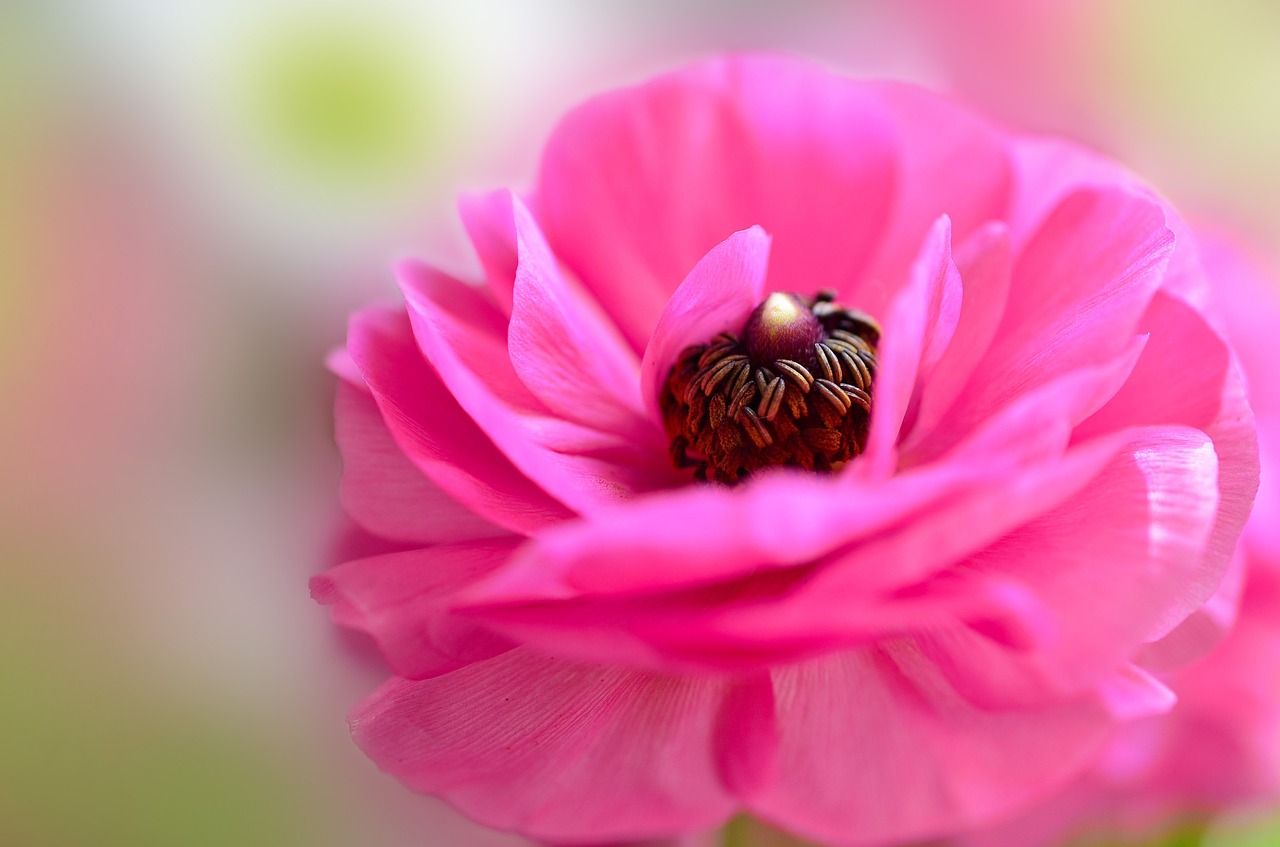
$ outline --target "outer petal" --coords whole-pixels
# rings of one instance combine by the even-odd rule
[[[1200,314],[1181,299],[1162,292],[1154,298],[1141,322],[1141,329],[1150,333],[1151,340],[1122,391],[1076,432],[1079,439],[1127,426],[1173,424],[1198,427],[1212,439],[1218,458],[1220,502],[1208,548],[1192,590],[1153,627],[1152,640],[1163,636],[1213,595],[1226,571],[1242,527],[1247,520],[1258,484],[1258,448],[1254,419],[1245,396],[1245,384],[1225,342]],[[1208,645],[1190,641],[1184,662]]]
[[[427,478],[404,454],[394,440],[363,380],[358,388],[343,380],[338,383],[335,407],[335,438],[343,459],[343,474],[340,493],[344,509],[362,528],[386,538],[422,544],[443,543],[508,534],[506,530],[479,516]]]
[[[418,350],[405,315],[389,309],[372,308],[356,314],[351,321],[347,348],[374,397],[393,437],[406,456],[436,484],[485,518],[514,532],[526,532],[569,516],[570,512],[516,469],[494,446],[460,407]]]
[[[465,598],[467,610],[507,634],[557,654],[662,669],[696,669],[755,666],[778,659],[795,644],[737,647],[741,640],[718,638],[707,622],[733,604],[763,602],[783,596],[810,573],[810,563],[840,542],[832,528],[855,537],[923,512],[931,501],[962,488],[970,478],[958,473],[945,485],[921,478],[889,491],[869,488],[856,493],[837,481],[786,474],[763,479],[746,490],[729,494],[702,487],[638,501],[624,509],[540,536],[536,544]]]
[[[964,560],[1032,519],[1038,518],[1092,483],[1119,445],[1114,442],[1074,450],[1066,457],[1020,468],[1013,479],[980,480],[960,497],[949,497],[905,525],[896,525],[855,546],[834,554],[796,589],[764,605],[743,604],[720,612],[714,631],[717,637],[759,644],[762,651],[770,642],[786,645],[812,643],[821,647],[842,646],[966,624],[1019,650],[1045,648],[1062,635],[1055,624],[1053,602],[1009,574],[973,574],[963,567]],[[686,623],[696,634],[696,617]]]
[[[735,807],[716,774],[713,747],[716,721],[728,684],[714,679],[682,679],[565,662],[517,651],[417,684],[394,679],[354,710],[350,721],[356,741],[377,764],[417,791],[440,795],[477,821],[502,829],[517,829],[535,838],[576,843],[640,838],[700,829],[721,822]]]
[[[725,330],[741,331],[754,308],[761,302],[764,282],[767,271],[770,239],[758,226],[729,237],[703,257],[684,280],[663,309],[645,352],[641,368],[641,393],[650,415],[657,421],[662,421],[657,399],[663,383],[681,351],[689,345],[702,343]]]
[[[493,656],[510,648],[510,643],[476,625],[474,620],[454,616],[448,611],[453,595],[500,565],[519,544],[518,538],[440,546],[385,555],[343,564],[312,580],[312,596],[322,603],[333,604],[335,622],[371,634],[394,674],[411,678],[424,678],[453,670],[466,664]]]
[[[1131,448],[1114,459],[1097,480],[1070,501],[1001,539],[967,562],[964,569],[983,576],[996,574],[1022,584],[1038,598],[1058,635],[1054,642],[1028,654],[1014,654],[988,640],[957,631],[932,636],[925,647],[959,688],[977,702],[997,704],[1043,702],[1053,697],[1074,694],[1097,683],[1099,676],[1132,656],[1153,626],[1195,589],[1195,580],[1217,505],[1217,465],[1212,443],[1200,432],[1186,428],[1160,427],[1135,433]]]
[[[1264,266],[1244,248],[1215,232],[1203,241],[1202,252],[1206,273],[1223,305],[1226,328],[1248,384],[1248,400],[1257,417],[1257,431],[1262,464],[1265,469],[1252,515],[1242,541],[1254,559],[1273,569],[1280,569],[1280,522],[1269,518],[1280,513],[1280,471],[1273,470],[1280,467],[1280,379],[1275,372],[1275,333],[1280,321],[1280,287]],[[1221,417],[1229,420],[1239,410],[1239,397],[1225,395]]]
[[[586,593],[637,593],[687,588],[757,572],[762,568],[805,564],[840,543],[906,517],[941,495],[944,490],[937,479],[909,479],[892,493],[866,483],[857,491],[837,479],[782,473],[766,476],[737,491],[700,486],[638,500],[588,521],[578,522],[540,536],[526,558],[486,585],[482,597],[490,601],[543,600]],[[971,477],[955,474],[954,486],[972,481]],[[839,527],[842,535],[832,538],[832,527]]]
[[[882,231],[892,198],[895,170],[893,126],[880,99],[864,86],[817,71],[807,63],[776,57],[732,57],[703,63],[638,87],[598,97],[570,114],[551,137],[543,157],[536,208],[552,246],[604,306],[636,349],[643,350],[668,298],[693,265],[728,233],[759,224],[775,237],[768,284],[775,289],[808,290],[829,285],[849,292],[865,271]]]
[[[805,836],[840,845],[875,845],[929,838],[993,816],[1052,788],[1087,761],[1110,727],[1111,717],[1104,707],[1088,699],[1062,702],[1043,709],[1006,712],[982,712],[956,693],[939,673],[904,642],[843,653],[775,671],[778,749],[771,771],[773,778],[745,797],[748,807],[765,818]]]
[[[1054,208],[1072,193],[1087,189],[1123,187],[1154,197],[1133,175],[1119,165],[1082,146],[1057,139],[1040,137],[1011,138],[1011,159],[1013,177],[1008,207],[1002,216],[1009,223],[1016,245],[1021,245],[1037,231]]]
[[[501,190],[485,194],[463,195],[458,200],[458,212],[483,268],[486,284],[497,305],[509,316],[512,310],[515,278],[519,261],[511,195],[509,191]]]

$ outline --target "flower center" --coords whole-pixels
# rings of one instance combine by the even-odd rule
[[[734,485],[760,468],[783,465],[830,472],[863,451],[868,431],[880,328],[871,316],[838,304],[832,291],[823,291],[811,298],[792,293],[773,293],[754,309],[741,333],[726,332],[682,351],[663,386],[659,400],[675,467],[694,467],[696,478]]]

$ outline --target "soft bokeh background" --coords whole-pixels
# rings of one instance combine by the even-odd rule
[[[589,93],[725,48],[798,51],[852,74],[902,76],[953,90],[1013,123],[1072,134],[1127,160],[1185,207],[1238,228],[1272,261],[1280,241],[1280,10],[1275,0],[1080,0],[974,0],[611,2],[441,2],[250,0],[12,0],[0,6],[0,845],[515,845],[519,840],[480,831],[377,773],[350,743],[341,716],[378,679],[307,597],[306,578],[326,563],[334,538],[338,465],[328,431],[332,385],[320,360],[343,337],[345,313],[367,299],[392,297],[388,259],[411,251],[464,273],[472,267],[452,207],[460,189],[527,185],[543,138],[561,111]],[[1262,816],[1212,825],[1203,840],[1222,845],[1280,844],[1280,828]]]

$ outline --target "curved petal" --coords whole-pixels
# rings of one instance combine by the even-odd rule
[[[578,842],[635,839],[709,827],[724,820],[736,806],[717,776],[714,748],[717,717],[730,684],[720,679],[668,677],[540,657],[518,649],[440,677],[417,682],[392,680],[354,710],[350,719],[355,740],[374,762],[415,790],[440,796],[479,822],[502,829],[516,829],[535,838]]]
[[[1111,359],[1129,343],[1160,284],[1174,242],[1160,206],[1138,195],[1111,189],[1075,192],[1055,208],[1015,261],[1008,303],[994,341],[948,415],[948,430],[956,435],[966,432],[1015,395],[1072,369]]]
[[[1153,627],[1197,589],[1197,578],[1217,506],[1217,462],[1211,441],[1199,431],[1183,427],[1154,427],[1133,432],[1129,447],[1116,456],[1093,483],[1059,507],[1011,533],[968,560],[963,570],[982,576],[995,574],[1020,583],[1033,593],[1051,616],[1057,639],[1033,653],[1014,653],[975,634],[959,630],[936,634],[926,642],[925,650],[938,661],[954,684],[976,702],[991,704],[1034,703],[1087,690],[1107,671],[1136,656]]]
[[[517,240],[510,191],[500,190],[481,194],[464,194],[459,197],[458,208],[459,215],[483,268],[486,284],[496,303],[506,315],[511,316],[514,296],[514,285],[518,264]]]
[[[433,482],[411,463],[394,440],[372,396],[362,382],[360,389],[344,380],[339,382],[335,401],[335,438],[344,464],[339,496],[347,514],[367,531],[389,539],[426,544],[444,543],[505,535],[508,531],[479,516]]]
[[[705,255],[683,281],[664,307],[644,353],[641,369],[641,386],[642,398],[651,417],[656,421],[662,421],[658,400],[662,385],[681,351],[690,345],[704,343],[723,331],[741,331],[755,307],[761,302],[764,282],[767,271],[770,239],[758,226],[731,235]]]
[[[1152,629],[1151,640],[1161,638],[1214,594],[1232,557],[1239,535],[1250,513],[1258,485],[1258,441],[1254,418],[1246,399],[1243,376],[1233,362],[1229,347],[1201,314],[1180,298],[1160,291],[1140,321],[1140,329],[1150,334],[1150,340],[1124,388],[1076,431],[1079,439],[1125,427],[1173,424],[1200,428],[1212,439],[1218,458],[1220,499],[1208,547],[1193,589]]]
[[[434,676],[500,654],[512,646],[508,641],[485,630],[472,619],[452,615],[449,610],[454,595],[500,565],[523,540],[510,538],[448,545],[383,555],[344,564],[312,579],[311,594],[319,602],[333,606],[333,618],[338,624],[370,634],[394,674],[414,679]]]
[[[1019,247],[1032,237],[1055,207],[1071,194],[1083,190],[1118,187],[1140,193],[1157,202],[1154,194],[1122,166],[1081,145],[1061,139],[1041,136],[1011,138],[1012,181],[1008,207],[1001,217],[1009,223],[1015,244]]]
[[[657,448],[619,435],[585,427],[559,418],[530,392],[513,369],[503,337],[494,337],[495,326],[502,324],[501,317],[475,290],[428,267],[406,262],[397,269],[416,340],[455,398],[514,465],[558,499],[579,512],[589,512],[649,490],[666,487],[676,479],[663,450],[654,455]]]
[[[878,351],[879,367],[874,386],[874,399],[866,452],[854,466],[854,472],[883,478],[892,473],[897,463],[897,442],[912,410],[923,372],[931,371],[946,349],[955,331],[962,299],[961,280],[951,257],[951,222],[945,215],[936,221],[927,236],[905,284],[894,297],[885,320],[883,338]]]
[[[921,443],[945,420],[945,416],[970,379],[976,366],[991,344],[1003,315],[1011,281],[1011,255],[1007,227],[1001,223],[992,223],[977,230],[958,248],[954,259],[961,279],[961,308],[954,335],[933,372],[919,387],[920,399],[919,408],[909,436],[900,449],[904,464],[916,463],[915,453]]]
[[[570,516],[569,511],[515,468],[461,408],[422,355],[403,312],[373,307],[351,317],[347,349],[369,388],[392,435],[403,454],[431,480],[480,515],[513,532],[525,533]]]
[[[762,653],[770,642],[831,648],[969,623],[1016,643],[1043,641],[1036,633],[1055,631],[1043,612],[1051,608],[1037,593],[1027,589],[1014,574],[971,574],[962,567],[964,559],[1073,497],[1093,482],[1120,445],[1114,440],[1110,443],[1097,442],[1050,462],[1038,462],[990,479],[978,479],[959,496],[953,494],[909,522],[893,526],[827,559],[810,577],[784,597],[760,604],[739,603],[715,616],[714,636],[699,635],[696,616],[685,621],[693,637],[730,639],[736,644],[756,644]]]
[[[1068,700],[1045,708],[996,712],[980,710],[960,696],[937,671],[906,643],[888,643],[881,647],[850,651],[779,669],[774,674],[778,734],[776,758],[770,763],[771,779],[743,797],[750,810],[807,837],[838,845],[873,845],[907,842],[941,835],[995,816],[1052,789],[1085,765],[1113,724],[1109,712],[1093,699]]]
[[[508,333],[508,351],[513,368],[530,391],[554,414],[587,427],[613,433],[633,443],[648,445],[656,455],[663,455],[665,440],[660,429],[647,419],[639,392],[640,361],[586,293],[573,286],[561,275],[555,259],[529,212],[518,199],[508,193],[518,252],[511,318]]]
[[[700,486],[636,500],[624,507],[540,535],[526,553],[471,597],[478,603],[536,602],[583,595],[652,593],[688,588],[759,572],[763,568],[781,568],[806,564],[840,544],[847,543],[888,524],[901,521],[946,492],[941,475],[903,479],[894,487],[791,473],[768,474],[744,488],[729,490]],[[973,474],[956,471],[944,478],[957,488],[972,482]]]
[[[1145,669],[1157,672],[1171,672],[1203,659],[1224,639],[1237,622],[1241,595],[1246,574],[1248,557],[1243,553],[1243,543],[1236,551],[1216,592],[1203,604],[1162,637],[1144,646],[1137,657],[1137,663]]]
[[[543,156],[535,208],[553,248],[610,314],[636,350],[643,350],[667,300],[688,271],[727,234],[758,224],[775,237],[769,275],[770,289],[807,291],[830,286],[849,293],[864,274],[888,217],[896,174],[894,126],[878,96],[856,82],[817,72],[806,62],[771,56],[733,56],[705,62],[634,88],[599,96],[569,114],[551,137]]]

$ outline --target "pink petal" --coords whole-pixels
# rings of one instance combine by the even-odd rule
[[[346,347],[340,347],[330,351],[325,360],[326,368],[333,374],[352,386],[364,390],[368,390],[364,383],[364,379]]]
[[[1101,702],[1118,721],[1126,722],[1167,713],[1176,705],[1177,698],[1173,691],[1162,682],[1138,666],[1126,663],[1112,676],[1104,679],[1097,689]]]
[[[1231,559],[1239,533],[1249,515],[1258,482],[1257,433],[1245,395],[1243,377],[1232,362],[1229,348],[1204,317],[1181,299],[1162,292],[1155,297],[1141,320],[1140,329],[1149,333],[1151,340],[1123,389],[1077,431],[1079,439],[1128,426],[1176,424],[1200,428],[1213,440],[1221,476],[1217,484],[1222,497],[1205,557],[1192,589],[1155,627],[1150,637],[1154,640],[1166,634],[1214,594]]]
[[[719,717],[719,732],[716,747],[718,769],[723,782],[735,796],[742,796],[759,789],[762,784],[772,779],[771,767],[776,749],[778,733],[772,675],[767,669],[736,677],[736,683],[727,693]]]
[[[884,332],[878,355],[880,365],[876,380],[871,424],[865,453],[854,467],[857,472],[884,478],[895,469],[897,461],[896,443],[915,393],[922,368],[932,369],[942,356],[955,330],[962,294],[959,274],[951,258],[951,227],[949,219],[943,216],[932,227],[910,272],[907,283],[897,293],[883,324]]]
[[[1051,606],[1035,592],[1028,591],[1015,574],[970,573],[962,566],[965,559],[1071,498],[1091,483],[1120,445],[1114,441],[1077,449],[1064,457],[978,478],[959,497],[954,494],[905,524],[897,525],[833,556],[795,590],[779,600],[725,611],[715,633],[747,642],[813,643],[826,646],[841,646],[960,624],[977,624],[988,633],[997,628],[1005,639],[1021,640],[1054,625],[1042,615]]]
[[[934,428],[930,434],[912,445],[910,460],[912,465],[928,464],[944,457],[963,457],[972,460],[982,457],[997,461],[1021,440],[1032,446],[1050,433],[1060,434],[1077,444],[1091,440],[1082,436],[1081,431],[1094,414],[1122,390],[1134,371],[1148,343],[1148,335],[1137,335],[1110,360],[1076,369],[1027,391],[998,409],[964,440],[957,443],[958,435],[945,425]],[[1036,435],[1038,428],[1046,428],[1045,436]],[[1094,437],[1116,434],[1105,430]]]
[[[529,391],[513,369],[502,337],[493,337],[502,316],[473,289],[425,266],[410,263],[399,266],[398,272],[415,338],[457,401],[518,469],[562,502],[581,513],[630,498],[637,493],[669,486],[675,478],[663,451],[655,458],[655,447],[620,435],[585,427],[557,417]]]
[[[1030,654],[1015,654],[961,630],[936,634],[925,646],[960,690],[976,702],[996,704],[1042,702],[1058,696],[1080,692],[1097,683],[1098,674],[1133,657],[1155,625],[1196,590],[1196,579],[1217,505],[1217,463],[1212,443],[1199,431],[1174,426],[1134,431],[1131,442],[1090,485],[1060,507],[1010,533],[967,561],[963,568],[981,575],[998,574],[1021,583],[1038,597],[1059,635],[1054,644]]]
[[[644,354],[641,370],[641,394],[647,409],[654,420],[661,421],[658,399],[662,385],[681,351],[689,345],[703,343],[726,330],[741,332],[753,309],[763,300],[763,285],[767,271],[770,239],[759,226],[733,234],[702,258],[680,285],[663,309]]]
[[[535,206],[553,248],[604,306],[636,350],[643,350],[668,298],[693,266],[728,233],[759,225],[774,236],[768,287],[806,292],[830,286],[851,292],[864,273],[884,227],[892,198],[895,170],[893,129],[884,107],[872,92],[849,80],[818,73],[808,63],[779,57],[736,56],[705,62],[634,88],[600,96],[569,114],[549,140],[543,159]]]
[[[1054,209],[1072,193],[1103,187],[1116,187],[1142,194],[1156,202],[1154,195],[1131,174],[1118,164],[1080,145],[1060,139],[1047,137],[1018,137],[1011,144],[1011,162],[1014,172],[1009,207],[1001,217],[1009,223],[1015,243],[1019,247],[1034,235]]]
[[[599,593],[622,594],[680,589],[757,572],[763,567],[779,568],[805,564],[834,547],[903,518],[945,492],[936,479],[912,479],[888,493],[882,486],[793,473],[769,474],[741,489],[731,490],[700,486],[636,500],[624,507],[539,535],[534,545],[473,597],[478,601],[498,603],[537,601]]]
[[[931,665],[906,645],[889,643],[882,647],[850,651],[779,669],[774,672],[779,739],[772,780],[743,798],[752,811],[803,836],[838,845],[877,845],[927,839],[991,818],[1055,787],[1084,765],[1112,726],[1109,714],[1092,699],[1068,700],[1046,708],[998,712],[980,711],[956,693]]]
[[[1009,201],[1013,171],[1006,137],[967,110],[913,86],[894,83],[871,84],[890,113],[899,130],[895,139],[899,160],[899,174],[891,223],[883,236],[872,279],[895,280],[903,277],[918,253],[920,240],[939,216],[949,216],[957,245],[969,240],[983,224],[1002,218]],[[879,294],[869,286],[860,291],[856,306],[878,315],[885,306],[887,291]]]
[[[962,303],[957,326],[945,353],[928,379],[919,386],[920,404],[911,433],[901,449],[904,463],[911,464],[920,443],[945,421],[945,415],[970,379],[977,364],[992,342],[1003,314],[1011,280],[1011,260],[1008,233],[1003,224],[994,223],[977,230],[958,250],[954,259],[961,277]]]
[[[1072,192],[1104,186],[1118,187],[1149,200],[1163,209],[1166,224],[1174,234],[1177,245],[1172,254],[1161,286],[1162,290],[1184,301],[1208,318],[1215,329],[1221,330],[1213,304],[1215,298],[1207,285],[1199,252],[1196,247],[1197,236],[1174,208],[1117,163],[1076,145],[1055,138],[1024,138],[1015,139],[1013,147],[1016,174],[1015,189],[1007,219],[1014,234],[1015,245],[1019,245],[1040,226],[1048,213]]]
[[[1242,541],[1231,561],[1216,592],[1202,605],[1161,638],[1144,646],[1136,661],[1141,667],[1158,672],[1173,671],[1204,658],[1226,637],[1237,621],[1248,558],[1242,550],[1247,545]]]
[[[867,483],[855,491],[846,482],[796,474],[768,475],[742,490],[730,492],[701,487],[638,500],[627,506],[545,534],[498,573],[464,597],[466,610],[508,635],[556,654],[599,661],[624,661],[652,668],[752,667],[796,648],[787,642],[743,648],[741,637],[717,638],[711,620],[733,604],[763,601],[790,590],[809,573],[812,561],[840,545],[921,512],[930,502],[968,486],[976,469],[943,480],[919,477],[889,489]]]
[[[1011,575],[971,572],[961,565],[965,557],[1076,494],[1091,482],[1116,447],[1115,443],[1074,450],[1065,458],[1031,466],[1017,474],[1017,485],[980,479],[959,498],[953,494],[903,525],[895,526],[831,557],[785,591],[759,597],[726,595],[719,608],[687,610],[669,632],[657,628],[663,606],[647,609],[648,619],[636,622],[616,614],[615,619],[654,640],[669,655],[722,665],[769,656],[784,659],[916,632],[932,632],[963,626],[1022,651],[1057,638],[1052,605]]]
[[[1222,410],[1222,398],[1230,370],[1231,356],[1228,346],[1199,313],[1179,299],[1160,291],[1153,298],[1137,328],[1152,337],[1123,389],[1079,429],[1079,439],[1127,427],[1174,423],[1208,429]]]
[[[517,243],[510,191],[505,190],[475,195],[462,195],[458,201],[458,212],[483,268],[487,286],[497,304],[508,316],[512,313],[513,291],[518,264]]]
[[[415,790],[439,795],[480,823],[502,829],[517,829],[533,838],[578,842],[635,839],[708,828],[726,819],[735,805],[717,777],[714,750],[717,715],[730,683],[712,678],[678,678],[543,658],[518,649],[440,677],[418,682],[392,680],[355,709],[350,718],[355,740],[377,764]]]
[[[482,518],[434,483],[412,464],[394,440],[371,394],[362,385],[360,389],[344,381],[338,383],[335,410],[335,438],[343,459],[343,472],[340,493],[344,510],[360,525],[371,532],[386,538],[422,544],[441,543],[505,535],[508,531]]]
[[[1051,214],[1015,262],[1008,304],[994,343],[978,365],[966,389],[948,416],[948,428],[962,434],[1015,395],[1075,368],[1111,359],[1131,341],[1141,318],[1158,287],[1174,242],[1160,207],[1141,197],[1115,190],[1072,193]]]
[[[474,620],[450,615],[449,607],[455,594],[499,566],[521,542],[511,538],[441,546],[384,555],[343,564],[312,579],[312,596],[320,602],[334,605],[333,616],[336,623],[370,634],[395,675],[411,678],[431,677],[510,650],[510,643],[478,626]]]
[[[927,513],[873,539],[872,545],[893,544],[882,556],[895,564],[891,569],[876,563],[878,555],[865,556],[866,566],[848,575],[867,595],[899,588],[925,578],[1044,511],[1090,480],[1129,437],[1125,435],[1096,440],[1068,452],[1074,422],[1092,412],[1124,382],[1143,346],[1137,342],[1131,351],[1104,365],[1079,370],[1037,388],[1000,410],[953,450],[944,462],[922,466],[917,472],[900,474],[895,480],[928,479],[941,486],[948,479],[964,479],[963,495],[949,494]],[[844,565],[832,565],[815,584],[829,577],[840,581],[848,563],[864,559],[864,550],[851,547]]]
[[[488,520],[511,531],[524,533],[569,516],[568,510],[521,474],[494,446],[460,407],[421,354],[404,313],[375,307],[354,315],[349,326],[348,349],[368,386],[393,437],[406,457],[439,487]]]
[[[640,362],[595,303],[581,290],[573,286],[560,274],[556,261],[529,212],[515,196],[507,194],[518,246],[518,266],[514,284],[512,313],[508,334],[508,350],[511,363],[521,380],[550,411],[562,418],[648,445],[655,455],[663,455],[666,440],[660,428],[647,419],[639,392]]]

